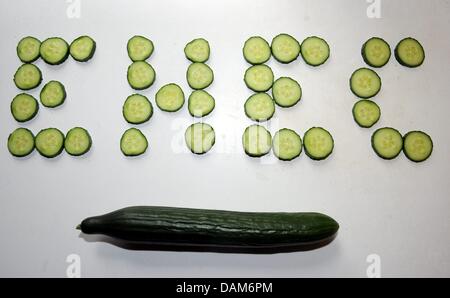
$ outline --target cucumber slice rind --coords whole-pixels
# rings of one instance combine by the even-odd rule
[[[31,63],[37,60],[40,56],[40,47],[41,43],[37,38],[30,36],[28,36],[21,39],[18,44],[16,50],[18,58],[24,63]]]
[[[381,91],[382,83],[381,79],[378,74],[374,71],[368,68],[360,68],[356,70],[352,73],[352,74],[349,81],[350,85],[350,88],[353,94],[360,98],[364,99],[368,99],[374,97]],[[375,80],[377,81],[373,89],[368,91],[366,89],[364,95],[361,91],[355,90],[357,89],[356,82],[352,81],[357,80],[357,76],[361,74],[362,72],[366,72],[366,81],[369,79],[370,81]],[[372,76],[372,78],[369,78],[367,76]]]
[[[275,104],[273,99],[268,94],[264,93],[257,93],[250,96],[246,101],[244,105],[245,114],[249,118],[254,121],[261,122],[267,121],[271,119],[275,112]]]
[[[40,85],[42,81],[42,74],[39,68],[33,64],[26,63],[21,65],[17,70],[14,76],[13,80],[17,88],[25,91],[33,89]]]
[[[317,67],[325,63],[329,59],[330,55],[330,48],[327,42],[323,38],[315,36],[311,36],[306,38],[301,45],[301,54],[304,61],[310,66]],[[316,46],[315,49],[320,46],[319,53],[315,51],[311,54],[312,53],[308,53],[314,49],[308,48],[308,44],[312,42],[316,42]],[[313,54],[315,57],[310,56]],[[319,56],[318,54],[323,54]]]
[[[37,114],[39,109],[39,105],[37,101],[34,97],[26,93],[22,93],[15,96],[11,103],[10,107],[11,113],[14,119],[19,122],[23,123],[28,121],[34,118]]]
[[[272,88],[274,81],[274,75],[272,69],[268,66],[264,64],[259,64],[261,65],[256,65],[249,67],[246,71],[244,75],[244,81],[247,87],[253,91],[258,92],[266,92]]]
[[[384,66],[389,62],[391,55],[391,50],[389,44],[383,39],[379,37],[372,37],[364,43],[361,50],[361,54],[365,63],[372,67],[376,68],[380,68]],[[384,47],[384,49],[377,49],[377,55],[382,55],[384,54],[385,59],[381,59],[381,62],[377,63],[374,61],[371,53],[369,53],[369,47],[370,47],[372,43],[379,43],[378,47]],[[387,52],[385,53],[382,52]]]
[[[204,117],[210,114],[214,110],[215,106],[215,100],[212,95],[207,92],[203,90],[196,90],[191,93],[188,99],[188,110],[191,116],[201,118],[199,117]]]
[[[268,154],[272,147],[272,137],[269,131],[264,127],[256,124],[248,127],[245,130],[242,137],[242,142],[245,153],[249,156],[259,158]]]
[[[120,143],[120,148],[123,154],[130,157],[137,156],[141,155],[145,153],[148,147],[148,143],[147,139],[143,133],[138,129],[134,128],[130,128],[124,132],[121,138]]]
[[[271,56],[271,48],[268,42],[263,38],[259,36],[252,36],[245,41],[243,49],[242,48],[244,59],[249,63],[255,65],[263,64],[269,60]]]
[[[29,129],[23,128],[17,128],[9,135],[7,143],[8,150],[10,154],[16,157],[24,157],[30,154],[34,151],[35,147],[35,138],[33,134]]]
[[[127,45],[127,51],[128,55],[133,62],[142,61],[144,61],[149,58],[152,54],[154,50],[154,46],[153,42],[149,39],[143,36],[139,35],[134,36],[128,40]]]
[[[127,73],[127,79],[129,84],[133,89],[138,90],[144,90],[152,86],[156,78],[156,74],[154,68],[148,63],[144,61],[136,61],[131,64],[128,68]]]
[[[307,156],[314,160],[319,161],[323,160],[329,157],[332,153],[334,149],[334,140],[331,134],[325,129],[321,127],[312,127],[306,132],[304,136],[303,141],[305,152]],[[317,138],[320,137],[322,148],[315,148],[317,143]],[[314,138],[310,143],[310,138]]]
[[[206,123],[199,122],[191,125],[186,129],[185,136],[185,141],[187,146],[191,152],[198,155],[202,155],[206,153],[211,150],[215,143],[215,132],[212,126]],[[201,143],[199,143],[199,138],[201,138]]]
[[[186,58],[192,62],[197,63],[202,63],[206,62],[209,58],[210,54],[210,48],[209,43],[206,39],[202,38],[197,38],[193,40],[186,44],[184,51]]]
[[[92,143],[92,139],[88,131],[81,127],[74,127],[67,132],[64,142],[64,146],[65,150],[69,155],[76,156],[80,156],[85,154],[91,149]]]
[[[283,161],[290,161],[300,156],[302,152],[302,140],[300,136],[293,130],[284,128],[276,132],[274,136],[272,144],[273,144],[273,151],[275,156],[279,159]]]
[[[184,93],[180,86],[174,83],[170,83],[163,86],[159,89],[155,96],[155,102],[159,109],[166,112],[176,112],[182,108],[184,104],[185,100]]]
[[[189,65],[186,73],[186,77],[188,84],[192,89],[197,90],[201,90],[206,88],[210,86],[214,80],[214,74],[211,68],[207,64],[203,63],[196,62]]]
[[[399,131],[393,128],[389,127],[384,127],[376,130],[373,134],[371,138],[371,144],[374,151],[380,158],[387,160],[391,160],[396,158],[401,152],[403,148],[403,138]],[[382,152],[383,148],[380,148],[380,144],[377,141],[377,136],[383,133],[390,133],[389,139],[389,143],[395,147],[388,148],[391,152],[388,153],[387,150],[383,150],[386,152]],[[395,140],[392,139],[395,138]]]
[[[138,94],[133,94],[128,96],[124,103],[122,110],[123,117],[128,123],[133,124],[141,124],[146,122],[152,117],[153,113],[153,107],[151,103],[148,98],[142,95]]]
[[[68,43],[64,39],[57,37],[52,37],[45,40],[41,43],[40,50],[40,55],[43,60],[48,64],[53,65],[57,65],[61,64],[66,61],[69,55],[69,51],[70,47]],[[56,54],[55,51],[59,51]]]
[[[271,51],[273,56],[277,61],[281,63],[286,64],[290,63],[296,60],[300,54],[301,46],[299,42],[295,38],[288,34],[283,33],[274,37],[271,44]],[[285,44],[284,49],[282,43],[283,39]],[[289,47],[292,49],[285,49]]]
[[[43,88],[40,93],[40,101],[45,107],[50,108],[54,108],[59,106],[63,104],[65,101],[67,94],[64,86],[61,82],[57,81],[49,81]],[[53,89],[56,88],[57,90]]]
[[[278,106],[285,108],[293,107],[301,100],[302,94],[302,89],[299,83],[295,80],[289,77],[280,77],[273,83],[272,90],[272,95],[275,102]],[[291,89],[286,94],[287,88]]]
[[[426,133],[422,131],[411,131],[406,134],[403,138],[403,151],[406,157],[410,160],[414,162],[419,163],[424,161],[428,159],[431,155],[433,151],[433,142],[430,136]],[[414,154],[418,154],[411,151],[415,148],[410,148],[411,143],[410,145],[411,140],[409,140],[415,136],[420,136],[421,139],[422,137],[422,144],[420,144],[425,146],[425,148],[422,147],[422,151],[426,151],[419,156],[420,157],[414,156]],[[423,142],[427,143],[429,143],[424,145]]]
[[[425,59],[425,51],[423,47],[419,41],[411,37],[409,37],[402,39],[397,45],[394,52],[397,61],[403,66],[411,68],[415,68],[420,66],[424,63]],[[411,42],[417,47],[415,51],[418,51],[419,56],[417,61],[413,62],[409,62],[405,60],[405,57],[402,57],[402,52],[400,48],[405,42]]]
[[[94,55],[96,50],[96,43],[91,37],[87,36],[81,36],[72,41],[70,45],[69,50],[70,54],[74,60],[75,60],[79,62],[86,62],[90,60]]]
[[[376,124],[379,120],[381,116],[381,111],[378,105],[374,102],[370,100],[363,99],[363,100],[358,101],[354,106],[352,110],[353,117],[355,121],[360,127],[365,128],[369,128]],[[365,105],[366,110],[367,109],[371,109],[368,111],[366,111],[365,115],[363,115],[359,114],[364,112],[359,109],[363,108],[362,105]],[[367,115],[368,112],[371,115]],[[362,119],[365,118],[367,119]]]
[[[49,158],[53,158],[59,155],[63,151],[64,147],[64,141],[65,137],[63,133],[59,130],[55,128],[47,128],[42,130],[36,135],[35,140],[35,145],[38,152],[44,157]]]

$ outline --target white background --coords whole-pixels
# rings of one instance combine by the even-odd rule
[[[381,258],[382,276],[450,276],[450,270],[450,146],[449,132],[450,88],[450,3],[442,0],[425,1],[413,0],[382,1],[381,19],[369,19],[366,14],[368,2],[352,0],[339,1],[249,0],[81,1],[81,19],[69,19],[66,14],[66,1],[0,1],[1,48],[0,52],[0,276],[66,276],[67,255],[74,253],[81,257],[81,276],[212,277],[230,276],[239,277],[366,276],[366,256],[376,252]],[[127,251],[107,243],[95,242],[95,237],[81,238],[75,227],[84,217],[105,213],[129,205],[153,205],[257,211],[319,211],[333,216],[341,225],[339,236],[331,245],[315,251],[273,255],[260,255],[143,251]],[[281,65],[272,58],[269,62],[276,76],[293,76],[303,87],[303,100],[291,110],[278,108],[270,126],[272,134],[280,127],[290,127],[302,134],[311,126],[324,126],[335,137],[335,151],[327,161],[315,162],[303,155],[291,163],[275,162],[272,158],[257,160],[245,157],[239,140],[245,127],[251,123],[244,114],[243,105],[250,92],[243,83],[243,73],[248,66],[242,56],[241,49],[245,40],[252,35],[261,35],[269,41],[280,32],[287,32],[301,40],[310,35],[321,35],[331,45],[331,59],[319,68],[309,67],[300,59],[288,65]],[[199,157],[184,151],[181,136],[191,120],[185,107],[174,115],[156,109],[152,119],[140,127],[149,140],[149,152],[138,158],[124,158],[119,149],[119,138],[129,126],[122,117],[121,108],[125,98],[133,92],[126,82],[126,70],[130,62],[126,52],[126,42],[133,34],[142,34],[154,40],[155,51],[149,60],[157,72],[156,83],[143,93],[154,103],[154,95],[162,85],[172,82],[179,84],[187,96],[190,92],[185,79],[185,71],[189,64],[183,53],[184,45],[193,38],[203,37],[209,40],[211,47],[210,65],[215,74],[215,82],[207,89],[216,99],[216,110],[204,120],[216,129],[217,140],[212,152]],[[85,33],[97,40],[97,53],[89,63],[76,63],[71,57],[61,66],[48,66],[41,59],[35,63],[43,72],[44,82],[55,78],[65,84],[68,95],[65,105],[53,110],[42,107],[35,119],[23,125],[36,133],[42,128],[57,127],[65,132],[73,126],[85,126],[92,134],[94,146],[87,156],[76,158],[64,154],[52,160],[45,159],[36,152],[24,159],[13,158],[7,151],[6,142],[9,133],[19,126],[9,112],[10,101],[18,92],[11,78],[20,64],[14,49],[22,36],[31,35],[42,39],[58,35],[69,41]],[[361,129],[352,120],[351,109],[356,100],[348,88],[349,75],[357,68],[364,66],[360,53],[361,45],[371,36],[382,36],[393,48],[400,39],[412,35],[422,42],[427,55],[424,65],[416,69],[401,67],[393,57],[388,65],[377,71],[382,78],[383,89],[375,99],[382,109],[382,119],[373,129]],[[391,125],[403,132],[418,129],[428,132],[433,138],[435,149],[431,158],[423,164],[414,164],[401,155],[394,161],[383,161],[371,150],[370,137],[375,128]],[[43,84],[30,93],[37,97]]]

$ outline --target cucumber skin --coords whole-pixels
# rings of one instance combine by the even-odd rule
[[[28,131],[33,137],[33,147],[29,153],[22,155],[15,154],[12,152],[11,151],[7,145],[8,149],[8,150],[12,156],[20,158],[25,157],[31,154],[35,149],[35,137],[33,133],[28,129],[26,128],[22,128]],[[13,133],[12,133],[8,136],[8,141],[7,141],[9,144],[9,140],[11,139]]]
[[[56,157],[61,154],[64,149],[65,136],[64,135],[59,129],[55,128],[45,128],[47,129],[42,129],[35,137],[35,147],[37,151],[38,151],[40,155],[46,158],[52,158]],[[42,132],[50,129],[55,129],[61,134],[63,139],[62,144],[62,145],[59,151],[52,155],[48,155],[42,152],[37,148],[36,143],[36,139],[40,132]]]
[[[96,44],[95,40],[91,38],[88,36],[80,36],[73,41],[69,47],[69,53],[74,60],[78,61],[79,62],[86,62],[90,60],[94,55],[96,50]],[[93,42],[93,47],[91,51],[90,55],[89,55],[84,59],[79,59],[75,58],[72,54],[70,54],[70,47],[73,43],[79,39],[83,38],[85,37],[89,37]]]
[[[365,49],[366,44],[373,39],[378,39],[383,41],[388,45],[389,49],[390,49],[390,45],[383,39],[378,37],[372,37],[364,43],[361,50],[361,54],[365,63],[370,66],[376,68],[380,68],[386,65],[390,60],[392,54],[390,50],[390,52],[389,58],[387,60],[383,65],[378,66],[371,64],[369,60],[367,58],[364,51]]]
[[[16,119],[16,118],[13,113],[13,110],[12,103],[11,101],[10,109],[11,113],[13,116],[13,117],[17,122],[22,123],[32,120],[37,114],[39,110],[39,104],[36,99],[36,98],[33,97],[36,103],[36,109],[34,113],[28,118],[23,120]],[[26,93],[22,93],[16,96],[16,97],[20,95],[24,94]]]
[[[40,79],[38,83],[33,87],[27,88],[22,88],[18,87],[15,81],[16,76],[19,69],[18,69],[14,75],[13,80],[17,88],[21,90],[26,91],[31,90],[37,87],[41,84],[43,79],[41,70],[36,65],[37,70],[38,70],[40,75]],[[19,67],[19,68],[26,64],[30,64],[32,63],[27,63],[23,64]]]
[[[272,48],[272,44],[271,45],[270,44],[271,52],[271,53],[275,60],[279,62],[280,63],[284,64],[288,64],[298,59],[298,58],[301,54],[301,45],[298,41],[297,39],[290,35],[285,33],[280,33],[282,34],[279,34],[272,39],[272,42],[273,44],[273,40],[279,36],[282,35],[286,35],[294,39],[298,44],[300,49],[298,54],[297,57],[296,57],[289,61],[285,61],[279,60],[273,52]]]
[[[363,67],[354,71],[351,76],[349,80],[349,83],[351,91],[355,96],[361,99],[369,99],[374,97],[378,95],[382,88],[382,81],[380,76],[374,70],[374,72],[377,76],[380,81],[380,87],[379,89],[374,95],[370,96],[366,96],[364,97],[359,95],[353,90],[352,83],[351,81],[354,74],[358,71],[362,69],[366,69],[371,70],[371,69],[364,67]]]
[[[334,139],[332,135],[325,129],[321,127],[313,127],[309,129],[305,134],[302,141],[303,141],[303,145],[305,150],[304,150],[306,155],[313,160],[318,161],[324,160],[326,159],[333,153],[334,149]],[[333,147],[329,154],[321,158],[314,157],[314,156],[309,153],[305,144],[306,144],[306,141],[305,141],[307,133],[310,132],[308,131],[314,128],[318,128],[322,129],[326,131],[330,134],[331,140],[332,138]]]
[[[376,154],[379,157],[385,160],[392,160],[398,157],[403,150],[400,150],[397,155],[394,156],[390,158],[383,157],[383,156],[379,154],[375,148],[374,143],[374,137],[377,132],[382,129],[386,129],[386,128],[394,130],[400,134],[401,135],[399,131],[397,129],[390,127],[383,127],[378,129],[372,134],[371,141],[371,145],[373,150]],[[404,143],[403,141],[402,148],[404,147]]]
[[[408,37],[403,39],[397,44],[397,45],[394,51],[394,55],[399,64],[400,64],[403,66],[410,68],[416,68],[420,66],[424,63],[426,57],[425,50],[424,50],[422,45],[419,41],[414,38],[410,37]],[[398,51],[398,47],[400,43],[407,39],[411,39],[417,42],[422,48],[424,55],[424,57],[422,61],[419,65],[411,65],[404,62],[403,62],[399,56]]]
[[[434,145],[431,137],[426,133],[422,131],[411,131],[404,135],[403,140],[403,148],[402,150],[407,158],[411,161],[416,163],[420,163],[426,161],[431,155],[434,148]],[[430,138],[431,144],[431,150],[430,154],[426,159],[422,160],[415,160],[410,157],[407,152],[405,146],[405,141],[407,136],[412,133],[420,133],[424,134]]]
[[[305,39],[300,46],[300,54],[302,57],[302,58],[306,64],[313,67],[317,67],[322,65],[326,63],[330,57],[330,52],[331,52],[329,44],[323,38],[316,36],[312,36]],[[328,50],[328,54],[326,58],[322,63],[318,64],[314,64],[310,63],[303,57],[302,50],[301,51],[303,43],[304,42],[309,38],[316,38],[321,40],[324,41],[327,46]]]
[[[65,56],[60,60],[54,63],[47,61],[42,55],[40,51],[40,56],[44,62],[50,65],[59,65],[65,62],[69,56],[70,54],[70,45],[63,39],[59,37],[52,37],[48,38],[48,39],[57,38],[62,40],[66,43],[67,49]],[[46,38],[41,44],[42,47],[42,44],[47,40]]]
[[[330,217],[319,213],[266,213],[244,212],[166,207],[142,206],[124,208],[104,215],[86,218],[80,225],[81,231],[86,234],[101,234],[127,241],[163,244],[202,245],[210,246],[251,248],[256,250],[260,248],[280,248],[290,245],[306,244],[311,242],[323,240],[335,236],[339,228],[338,223]]]

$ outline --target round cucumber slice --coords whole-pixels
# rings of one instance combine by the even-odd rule
[[[266,121],[272,118],[275,112],[275,106],[274,101],[268,94],[264,93],[258,93],[249,97],[244,105],[245,113],[249,118],[255,121],[261,122]]]
[[[376,124],[380,118],[381,114],[381,111],[379,107],[375,102],[368,100],[359,100],[354,106],[352,111],[353,117],[356,123],[361,127],[365,128],[369,128]]]
[[[9,151],[13,156],[18,157],[24,157],[30,154],[34,150],[35,146],[35,140],[34,136],[31,131],[25,128],[18,128],[9,135],[7,145]]]
[[[138,129],[134,128],[129,128],[131,129],[126,130],[122,136],[120,143],[120,147],[122,152],[125,156],[138,156],[146,152],[148,147],[148,143],[146,138],[144,134]]]
[[[127,79],[131,87],[136,90],[143,90],[148,88],[154,83],[156,75],[154,70],[151,65],[144,61],[138,61],[132,63],[128,68],[127,75]]]
[[[207,61],[209,59],[210,53],[210,47],[208,41],[202,38],[197,38],[188,43],[185,47],[184,50],[185,55],[187,59],[193,62],[203,63]]]
[[[28,94],[22,93],[15,96],[11,103],[10,109],[13,116],[16,121],[21,122],[25,122],[30,120],[34,118],[37,113],[38,113],[39,107],[37,100],[32,96]]]
[[[177,84],[171,83],[160,88],[156,95],[156,103],[159,108],[163,111],[170,112],[175,112],[181,109],[184,104],[185,100],[184,94],[182,89]]]
[[[212,112],[215,107],[215,101],[213,97],[207,92],[203,90],[195,90],[190,94],[188,101],[188,109],[191,116],[196,117],[203,117],[208,115]]]
[[[291,107],[297,104],[300,100],[302,95],[302,91],[301,87],[298,82],[291,78],[287,77],[281,77],[275,81],[272,87],[272,94],[274,99],[278,106],[283,107]]]
[[[153,113],[153,108],[151,102],[145,96],[138,94],[133,94],[128,97],[124,103],[122,111],[124,117],[127,122],[133,124],[141,124],[146,122],[152,117]]]
[[[328,131],[323,128],[319,127],[313,127],[306,132],[303,139],[304,141],[305,152],[307,156],[314,160],[323,160],[330,156],[334,148],[334,141],[332,135]]]
[[[73,156],[80,156],[86,154],[90,149],[92,145],[92,140],[90,135],[87,130],[81,127],[76,127],[71,129],[70,129],[65,138],[64,145],[65,151],[69,154]]]
[[[65,88],[63,84],[57,81],[49,81],[43,88],[40,93],[40,100],[42,104],[46,107],[50,108],[54,108],[63,104],[66,98],[66,92]]]
[[[274,75],[271,68],[266,65],[254,65],[247,69],[244,76],[244,81],[247,87],[252,90],[256,92],[265,92],[269,90],[272,86],[274,81]]]
[[[73,41],[70,46],[70,54],[74,60],[75,60],[79,62],[86,62],[90,60],[94,55],[96,48],[96,43],[91,37],[87,36],[80,36]]]
[[[266,63],[270,59],[271,55],[271,48],[266,40],[259,36],[253,36],[248,39],[245,43],[243,49],[243,53],[245,60],[249,63],[254,65]]]
[[[41,83],[42,79],[42,74],[39,68],[33,64],[24,64],[19,67],[14,76],[14,82],[17,87],[22,90],[30,90],[36,87]]]
[[[36,148],[39,153],[43,156],[47,158],[53,158],[57,156],[62,152],[64,145],[64,134],[59,130],[55,128],[49,128],[41,130],[36,136],[35,141]]]
[[[366,68],[361,68],[352,73],[350,80],[350,87],[352,92],[358,97],[365,99],[373,97],[378,94],[381,89],[381,79],[376,72],[370,69]]]
[[[271,49],[273,55],[276,60],[282,63],[289,63],[297,59],[300,53],[300,45],[298,41],[293,37],[287,34],[282,33],[278,35],[272,40]]]
[[[185,140],[188,147],[192,153],[201,155],[206,153],[212,148],[215,143],[215,133],[213,128],[208,124],[199,122],[193,124],[188,127],[185,133]]]
[[[245,129],[242,139],[244,150],[247,155],[251,157],[261,157],[269,153],[271,149],[272,145],[272,137],[270,133],[267,129],[262,126],[258,125],[251,125]]]
[[[407,67],[414,68],[422,65],[425,59],[425,53],[424,49],[420,43],[420,42],[413,38],[409,37],[404,39],[399,42],[395,49],[395,56],[398,62],[402,65]]]
[[[426,160],[431,156],[433,149],[433,144],[432,140],[430,136],[424,132],[420,131],[412,131],[407,133],[404,137],[403,146],[403,150],[407,158],[415,162],[422,162]]]
[[[139,61],[143,61],[149,58],[152,54],[154,50],[154,46],[152,41],[145,37],[138,35],[136,35],[129,39],[128,43],[127,44],[127,51],[130,58],[133,62]]]
[[[391,50],[389,45],[386,41],[381,38],[377,37],[372,37],[364,43],[361,52],[362,52],[362,56],[364,60],[369,66],[378,68],[382,67],[387,64],[390,59],[391,55]]]
[[[23,38],[19,41],[16,51],[17,49],[17,54],[20,60],[25,63],[31,63],[35,61],[39,58],[40,54],[40,52],[39,54],[41,42],[39,40],[33,37],[29,36]]]
[[[328,59],[330,55],[330,49],[328,44],[325,40],[321,38],[316,36],[306,38],[301,45],[301,53],[304,60],[308,65],[313,66],[319,66],[325,63]]]
[[[288,161],[292,160],[296,158],[301,155],[302,149],[302,141],[300,136],[294,131],[290,129],[285,128],[278,131],[275,135],[273,139],[273,151],[276,157],[284,161]]]
[[[40,50],[40,55],[44,61],[48,64],[53,65],[58,65],[64,62],[68,58],[69,54],[69,46],[67,42],[63,39],[58,37],[53,37],[45,40],[41,43]]]
[[[197,90],[204,89],[206,88],[213,82],[214,76],[212,69],[207,65],[203,63],[193,63],[188,67],[187,74],[187,80],[190,87]]]
[[[388,160],[394,159],[399,155],[402,150],[403,146],[403,140],[402,136],[399,131],[393,128],[388,127],[384,127],[379,129],[374,132],[371,139],[372,147],[377,155],[382,158]]]

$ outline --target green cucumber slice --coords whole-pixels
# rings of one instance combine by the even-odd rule
[[[361,127],[365,128],[369,128],[376,124],[380,118],[381,114],[381,111],[379,107],[375,102],[368,100],[361,100],[354,104],[352,111],[353,117],[356,123]]]
[[[14,97],[11,103],[10,109],[13,116],[16,121],[21,122],[25,122],[30,120],[34,118],[37,113],[38,113],[39,107],[37,100],[32,96],[28,94],[22,93]]]
[[[188,147],[192,153],[200,155],[206,153],[212,148],[215,143],[215,133],[213,128],[208,124],[199,122],[193,124],[188,127],[185,133],[185,140]]]
[[[244,77],[244,81],[247,87],[252,90],[256,92],[265,92],[269,90],[272,86],[274,81],[274,75],[271,68],[269,66],[262,64],[264,65],[256,65],[252,66],[246,70]]]
[[[330,156],[333,151],[334,147],[334,141],[332,135],[328,131],[323,128],[319,127],[313,127],[306,132],[303,139],[304,143],[305,152],[307,156],[314,160],[323,160]]]
[[[73,41],[70,46],[70,54],[74,60],[75,60],[79,62],[86,62],[90,60],[94,55],[96,48],[96,43],[91,37],[87,36],[80,36]]]
[[[17,53],[18,56],[21,61],[25,63],[31,63],[35,61],[39,58],[40,54],[40,48],[41,42],[37,39],[33,37],[29,36],[22,38],[19,42],[16,49]]]
[[[207,92],[203,90],[195,90],[190,94],[188,101],[188,109],[191,116],[196,117],[203,117],[208,115],[212,112],[215,107],[215,101],[213,97]]]
[[[403,146],[403,140],[402,136],[399,131],[393,128],[388,127],[384,127],[377,130],[373,134],[371,139],[372,147],[376,154],[383,159],[390,160],[395,158],[399,155],[402,150]]]
[[[59,130],[55,128],[49,128],[41,130],[36,136],[35,141],[36,148],[39,153],[43,156],[47,158],[53,158],[57,156],[62,152],[64,145],[64,134]]]
[[[69,54],[69,46],[67,42],[63,39],[58,37],[53,37],[45,40],[41,43],[40,50],[40,55],[45,62],[51,65],[58,65],[64,62],[68,58]]]
[[[369,66],[378,68],[382,67],[387,64],[390,59],[391,55],[391,50],[389,45],[386,41],[381,38],[377,37],[372,37],[364,43],[361,52],[362,52],[362,56],[364,60]]]
[[[301,155],[302,149],[302,141],[300,136],[294,131],[290,129],[284,128],[275,133],[273,140],[273,151],[275,156],[281,160],[286,161],[290,161],[296,158]]]
[[[312,36],[307,38],[302,42],[301,47],[301,53],[304,60],[308,65],[313,66],[319,66],[325,63],[328,59],[330,55],[330,49],[328,43],[323,39],[316,36]]]
[[[22,90],[30,90],[36,87],[41,83],[42,79],[42,74],[39,68],[33,64],[24,64],[19,67],[14,76],[14,82],[17,87],[18,88]]]
[[[407,158],[415,162],[422,162],[426,160],[431,156],[433,149],[433,142],[430,136],[424,132],[420,131],[412,131],[407,133],[404,137],[403,146],[403,150]]]
[[[267,121],[272,118],[275,112],[275,106],[274,101],[268,94],[264,93],[256,93],[248,98],[244,106],[245,114],[252,120],[260,122]]]
[[[136,90],[143,90],[148,88],[154,83],[156,75],[154,70],[151,65],[144,61],[138,61],[132,63],[128,68],[127,75],[127,79],[131,87]]]
[[[76,127],[71,129],[70,129],[65,138],[64,145],[65,151],[69,154],[73,156],[80,156],[86,154],[90,149],[92,145],[92,140],[90,135],[87,130],[81,127]]]
[[[245,60],[249,63],[254,65],[266,63],[270,59],[271,55],[271,48],[266,40],[259,36],[253,36],[246,40],[243,49],[243,53]]]
[[[63,84],[57,81],[49,81],[43,88],[40,93],[40,100],[42,104],[46,107],[50,108],[54,108],[63,104],[66,98],[66,92],[65,88]]]
[[[125,119],[128,123],[135,124],[141,124],[146,122],[152,117],[153,113],[153,107],[150,101],[145,96],[138,94],[131,94],[125,101],[122,110],[123,115]]]
[[[126,156],[138,156],[146,152],[148,146],[148,142],[144,134],[138,129],[134,128],[130,128],[124,132],[120,141],[120,146],[122,153]]]
[[[278,35],[272,40],[271,49],[273,55],[276,60],[282,63],[289,63],[297,59],[300,53],[300,45],[298,41],[293,37],[287,34],[283,33]]]
[[[187,59],[193,62],[197,62],[202,63],[206,62],[209,58],[210,54],[210,47],[208,41],[202,38],[197,38],[188,43],[185,47],[184,50],[185,55]]]
[[[207,65],[203,63],[193,63],[188,67],[187,74],[187,81],[190,87],[197,90],[204,89],[208,87],[212,83],[214,79],[214,75],[212,69]]]
[[[267,129],[262,126],[258,125],[252,125],[247,127],[244,132],[242,137],[243,147],[246,154],[251,157],[261,157],[269,153],[271,149],[272,145],[272,137],[270,133]]]
[[[413,38],[409,37],[404,39],[399,42],[395,49],[395,56],[398,62],[402,65],[407,67],[414,68],[422,65],[425,59],[425,53],[424,49],[420,43],[420,42]]]
[[[34,150],[35,146],[35,140],[34,136],[31,131],[25,128],[18,128],[10,134],[8,138],[7,145],[9,151],[13,156],[18,157],[24,157],[30,154]]]
[[[297,104],[300,100],[302,95],[302,91],[301,87],[298,82],[291,78],[287,77],[281,77],[275,81],[272,87],[272,94],[274,99],[278,106],[283,107],[291,107]]]
[[[136,35],[129,39],[129,40],[127,44],[127,49],[128,55],[133,62],[140,61],[144,61],[149,58],[152,54],[154,50],[154,46],[152,41],[144,36]]]
[[[184,104],[185,100],[184,94],[182,89],[177,84],[171,83],[160,88],[156,95],[156,103],[159,108],[163,111],[170,112],[175,112],[181,109]]]
[[[365,99],[373,97],[378,94],[381,89],[382,84],[381,79],[376,72],[370,69],[366,68],[361,68],[352,73],[350,80],[350,87],[352,92],[358,97]]]

